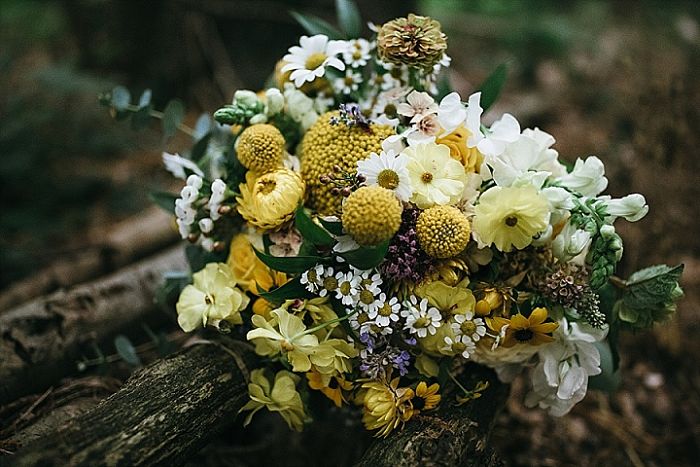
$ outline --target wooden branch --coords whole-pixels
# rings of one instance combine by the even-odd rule
[[[156,317],[158,310],[154,303],[155,292],[162,282],[162,273],[171,270],[186,270],[187,264],[181,247],[176,247],[97,281],[54,293],[0,314],[0,406],[23,395],[42,391],[54,382],[75,369],[75,364],[86,344],[93,342],[102,342],[137,321]]]
[[[247,383],[248,369],[255,357],[246,344],[227,339],[192,346],[164,359],[157,361],[133,375],[119,391],[88,412],[75,418],[65,426],[20,449],[15,456],[7,458],[9,466],[58,465],[84,466],[105,465],[180,465],[208,443],[219,430],[234,420],[239,410],[248,400]]]
[[[416,419],[408,422],[403,430],[396,430],[387,439],[375,441],[366,452],[357,467],[404,466],[499,466],[503,465],[489,446],[489,436],[498,414],[504,406],[509,391],[509,387],[499,382],[494,372],[487,368],[475,365],[469,365],[460,378],[460,383],[468,389],[472,389],[479,381],[489,381],[489,388],[482,392],[481,397],[459,406],[456,400],[457,392],[443,395],[443,399],[438,409],[433,413],[427,412]]]
[[[12,284],[0,293],[0,311],[19,305],[33,298],[98,277],[153,253],[166,246],[174,243],[178,237],[171,225],[171,216],[160,208],[154,207],[143,213],[128,219],[114,226],[106,233],[93,241],[91,246],[81,249],[81,251],[62,258],[24,280]]]

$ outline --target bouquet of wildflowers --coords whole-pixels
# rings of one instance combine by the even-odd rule
[[[439,76],[450,63],[446,37],[436,20],[411,14],[372,28],[372,39],[353,38],[315,20],[300,17],[312,35],[302,37],[276,65],[273,87],[257,92],[243,90],[212,116],[217,124],[200,133],[189,157],[164,153],[165,167],[185,183],[172,207],[181,236],[202,252],[193,261],[194,273],[177,300],[178,323],[186,332],[209,326],[251,342],[262,366],[251,373],[246,423],[262,408],[279,413],[297,431],[309,420],[306,393],[318,390],[337,406],[357,405],[366,428],[383,437],[420,413],[437,407],[444,387],[470,361],[493,368],[504,382],[525,371],[532,385],[524,403],[562,416],[585,396],[590,377],[615,371],[617,334],[622,330],[646,328],[671,316],[682,293],[678,283],[682,267],[655,266],[638,272],[625,281],[612,275],[624,249],[614,225],[619,218],[633,223],[648,214],[644,196],[635,193],[618,199],[603,194],[607,186],[603,162],[595,156],[576,160],[572,166],[560,161],[553,136],[539,129],[522,128],[514,115],[504,114],[488,125],[482,119],[504,70],[499,70],[477,92],[465,97],[446,89]],[[464,401],[487,388],[460,388]]]

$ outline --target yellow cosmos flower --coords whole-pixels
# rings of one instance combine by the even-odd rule
[[[272,384],[265,376],[263,369],[256,369],[251,372],[250,382],[248,386],[249,395],[251,399],[239,412],[250,411],[244,422],[244,426],[248,425],[255,413],[264,407],[270,411],[279,413],[291,429],[301,431],[307,418],[301,398],[295,387],[300,380],[299,376],[287,371],[282,370],[277,373]]]
[[[446,146],[430,142],[406,148],[402,153],[409,157],[408,168],[413,194],[410,200],[423,210],[435,205],[455,204],[461,198],[466,182],[466,173],[464,167],[450,156],[450,149]]]
[[[452,158],[460,162],[468,173],[478,173],[481,165],[485,157],[480,153],[476,146],[471,148],[467,146],[467,141],[471,134],[465,126],[461,125],[448,135],[436,139],[436,143],[447,146],[450,150],[450,154]]]
[[[347,402],[343,392],[352,390],[353,385],[341,375],[326,375],[319,372],[313,367],[311,371],[306,373],[309,386],[311,389],[318,390],[332,401],[338,407]]]
[[[211,325],[219,329],[223,322],[230,324],[242,324],[242,318],[240,313],[249,304],[249,299],[242,290],[236,287],[236,282],[232,276],[227,265],[223,263],[209,263],[204,268],[193,275],[193,283],[185,287],[181,293],[176,306],[178,317],[178,323],[185,332],[190,332],[201,326]]]
[[[409,420],[414,414],[411,400],[414,396],[414,391],[410,388],[398,388],[399,378],[397,377],[388,384],[380,381],[374,381],[362,384],[362,388],[366,390],[363,402],[363,422],[367,430],[378,430],[375,436],[387,437],[395,428]]]
[[[414,415],[418,415],[421,411],[425,411],[433,409],[440,403],[441,397],[438,392],[440,388],[439,384],[435,383],[429,386],[422,380],[417,386],[415,390],[415,396],[412,401]]]
[[[297,173],[288,169],[278,169],[257,177],[250,170],[246,175],[246,183],[239,184],[240,196],[236,198],[238,211],[244,219],[254,226],[264,230],[275,230],[292,219],[296,209],[303,199],[305,191],[305,183]]]
[[[549,221],[550,214],[548,201],[533,186],[511,187],[497,187],[488,190],[481,195],[479,203],[475,208],[475,215],[472,226],[475,236],[485,245],[495,245],[498,250],[508,252],[514,247],[518,249],[523,249],[531,243],[534,236],[546,229]]]
[[[500,333],[505,326],[505,333],[501,345],[504,347],[512,347],[518,344],[523,344],[538,345],[555,341],[551,335],[560,325],[555,322],[545,322],[548,316],[547,308],[538,307],[533,310],[528,318],[519,313],[513,316],[509,319],[500,317],[486,318],[488,326],[493,330]]]

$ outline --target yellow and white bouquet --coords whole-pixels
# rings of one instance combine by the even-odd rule
[[[236,91],[232,102],[213,114],[217,124],[199,136],[189,157],[164,154],[166,167],[186,183],[172,206],[181,236],[206,254],[177,301],[178,323],[187,332],[207,326],[242,337],[254,345],[264,367],[252,372],[248,420],[262,407],[278,413],[296,430],[309,420],[303,392],[319,391],[338,406],[352,402],[362,407],[364,425],[383,437],[413,417],[439,405],[443,386],[470,361],[494,368],[504,382],[526,370],[533,385],[524,402],[562,416],[584,397],[590,377],[614,370],[615,341],[620,330],[646,328],[669,317],[682,293],[678,284],[681,267],[655,266],[636,273],[626,281],[612,276],[624,249],[613,223],[621,218],[634,223],[648,213],[644,196],[635,193],[618,199],[602,194],[608,185],[603,163],[596,156],[576,160],[572,167],[559,160],[554,137],[538,128],[522,128],[515,116],[506,113],[489,125],[481,117],[495,98],[505,70],[499,69],[477,92],[465,97],[449,90],[439,76],[450,63],[446,36],[435,19],[414,15],[371,26],[372,38],[349,38],[347,32],[358,31],[356,13],[341,19],[346,33],[307,18],[303,23],[313,34],[302,37],[277,64],[272,86],[262,91]]]

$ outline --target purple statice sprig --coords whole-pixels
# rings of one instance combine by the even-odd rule
[[[360,340],[366,347],[360,353],[361,362],[359,368],[366,377],[373,379],[387,378],[393,370],[397,370],[401,376],[406,375],[409,371],[411,359],[411,354],[407,351],[388,344],[383,336],[373,336],[368,333],[361,333]]]
[[[398,232],[391,241],[384,261],[379,268],[382,275],[396,281],[409,280],[416,283],[422,280],[432,269],[433,261],[419,246],[415,225],[421,210],[415,209],[404,209],[402,216],[402,222]]]
[[[330,119],[330,125],[336,125],[343,123],[350,128],[354,127],[358,127],[368,131],[370,128],[370,120],[362,113],[358,104],[356,103],[339,104],[339,116],[335,116]]]

